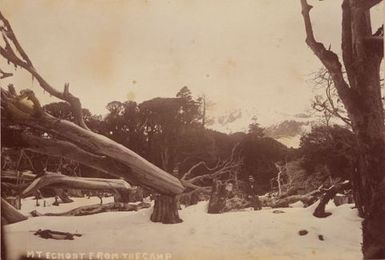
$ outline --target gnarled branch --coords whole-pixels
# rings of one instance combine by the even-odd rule
[[[0,21],[4,24],[0,28],[5,43],[5,47],[0,47],[0,54],[8,61],[12,63],[16,66],[20,66],[31,74],[38,81],[40,86],[51,95],[64,101],[68,102],[71,106],[74,116],[76,120],[77,124],[83,128],[88,129],[83,119],[82,113],[82,109],[81,105],[80,100],[69,92],[69,84],[67,83],[65,84],[63,93],[59,91],[49,84],[37,71],[33,65],[30,59],[19,43],[10,25],[9,21],[5,18],[0,11]]]
[[[302,11],[302,15],[304,20],[306,35],[306,42],[313,52],[319,59],[329,72],[332,78],[339,95],[344,102],[344,104],[349,106],[350,103],[348,100],[350,97],[350,89],[343,76],[342,70],[342,66],[336,54],[330,50],[326,49],[322,43],[316,41],[314,35],[311,21],[310,16],[310,11],[312,6],[308,4],[306,0],[301,0]],[[349,107],[347,108],[349,111]]]

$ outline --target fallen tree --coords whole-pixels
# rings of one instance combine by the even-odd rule
[[[79,99],[70,93],[69,84],[65,84],[63,91],[59,91],[47,82],[36,69],[28,56],[19,43],[7,19],[0,12],[0,20],[3,24],[0,28],[5,46],[0,46],[0,53],[8,62],[29,72],[42,88],[51,95],[70,104],[76,124],[65,120],[61,120],[46,113],[31,90],[24,90],[18,95],[13,87],[9,86],[8,91],[3,89],[1,95],[2,123],[14,129],[18,129],[24,137],[22,141],[23,146],[36,152],[70,159],[116,177],[121,177],[133,184],[142,186],[166,196],[174,197],[185,190],[185,186],[175,177],[149,162],[126,147],[90,130],[83,120],[81,103]]]
[[[178,196],[184,192],[196,191],[207,188],[195,184],[203,181],[229,172],[231,166],[228,161],[222,162],[218,166],[218,172],[194,177],[187,179],[192,170],[188,172],[181,180],[159,168],[126,147],[102,135],[93,132],[88,128],[83,119],[80,100],[69,92],[69,83],[64,84],[64,91],[59,91],[47,82],[39,73],[28,56],[19,43],[7,19],[0,12],[0,19],[3,24],[0,28],[3,35],[5,46],[0,46],[0,53],[8,62],[29,72],[37,81],[42,88],[51,95],[70,104],[75,119],[75,123],[53,117],[43,110],[38,99],[31,90],[23,90],[18,94],[12,86],[8,86],[8,90],[1,89],[2,124],[16,132],[19,136],[17,144],[23,148],[37,153],[69,159],[116,177],[120,177],[132,184],[142,186],[160,195],[156,197],[153,220],[165,223],[179,223],[177,208]]]
[[[104,212],[123,211],[137,211],[140,209],[144,208],[148,208],[152,205],[151,204],[142,202],[137,204],[133,204],[109,203],[101,205],[99,204],[83,206],[74,209],[63,213],[50,213],[42,214],[38,212],[35,210],[31,212],[32,217],[47,216],[80,216],[91,215],[100,213]]]
[[[304,204],[305,208],[315,203],[323,193],[325,190],[322,185],[319,188],[306,194],[297,194],[288,196],[280,197],[277,199],[272,199],[269,206],[274,207],[272,208],[285,207],[289,207],[290,204],[300,201]]]
[[[38,190],[44,187],[49,186],[56,188],[70,188],[86,190],[108,190],[120,193],[123,198],[124,194],[128,194],[128,190],[129,191],[133,189],[130,184],[123,180],[119,179],[88,178],[67,176],[62,174],[56,173],[47,172],[42,176],[36,179],[22,192],[21,196],[26,197],[33,194]]]

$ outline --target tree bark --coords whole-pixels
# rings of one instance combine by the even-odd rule
[[[183,220],[179,218],[178,209],[178,202],[176,197],[174,196],[161,195],[157,195],[155,199],[155,202],[153,212],[150,218],[152,222],[160,222],[164,224],[174,224],[183,222]]]
[[[374,194],[374,197],[368,211],[369,212],[363,222],[363,251],[365,259],[384,259],[385,253],[385,223],[384,219],[385,213],[385,208],[384,204],[385,198],[385,180],[379,186]]]

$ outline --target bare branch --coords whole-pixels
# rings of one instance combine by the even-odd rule
[[[351,20],[351,10],[352,12],[350,5],[349,0],[344,0],[342,6],[342,36],[341,40],[342,56],[347,73],[349,82],[351,86],[353,82],[353,80],[351,76],[354,74],[353,57],[352,35]]]
[[[336,88],[342,100],[347,100],[350,96],[350,91],[349,86],[346,82],[343,76],[341,63],[340,63],[337,55],[333,52],[325,48],[325,46],[321,43],[316,41],[314,35],[311,21],[310,16],[310,11],[312,7],[308,4],[306,0],[301,0],[302,11],[302,15],[303,15],[306,33],[306,42],[307,44],[319,59],[329,72],[334,82]],[[347,104],[350,102],[345,102],[343,103]]]
[[[206,170],[211,171],[216,170],[219,165],[220,160],[219,162],[218,160],[218,164],[212,168],[209,168],[206,163],[205,161],[201,161],[191,167],[182,177],[182,180],[186,180],[186,178],[190,176],[194,171],[195,170],[200,167],[202,166],[205,167]]]
[[[362,8],[365,10],[368,10],[373,7],[377,5],[383,1],[381,0],[363,0],[365,1],[361,1],[360,6]]]
[[[13,76],[13,74],[8,72],[6,72],[1,69],[0,70],[0,79],[5,79],[5,78]]]
[[[8,61],[12,63],[16,66],[19,66],[26,70],[35,78],[36,78],[42,88],[49,93],[49,94],[69,103],[73,111],[74,116],[76,120],[77,124],[83,128],[88,129],[83,119],[82,112],[81,104],[79,98],[75,97],[69,91],[69,87],[67,83],[63,92],[58,91],[47,82],[36,70],[28,56],[23,49],[19,43],[8,21],[0,11],[0,19],[4,25],[0,27],[1,32],[6,45],[4,48],[0,46],[0,54]],[[14,45],[16,50],[12,49],[12,44]],[[21,58],[16,54],[17,52],[21,57]]]

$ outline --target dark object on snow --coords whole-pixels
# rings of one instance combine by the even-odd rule
[[[284,213],[285,213],[285,211],[279,210],[275,210],[271,212],[277,214]]]
[[[352,195],[347,194],[343,194],[337,193],[334,198],[333,200],[335,205],[338,206],[345,204],[347,204],[351,202],[352,200]]]
[[[74,237],[77,236],[79,237],[83,235],[79,234],[74,233],[74,234],[67,232],[54,231],[48,230],[49,229],[43,230],[40,229],[33,234],[39,236],[42,238],[47,239],[66,240],[74,240]]]
[[[323,235],[318,235],[319,240],[324,241],[324,239]]]
[[[303,236],[309,233],[308,232],[307,230],[301,230],[297,233],[301,236]]]

